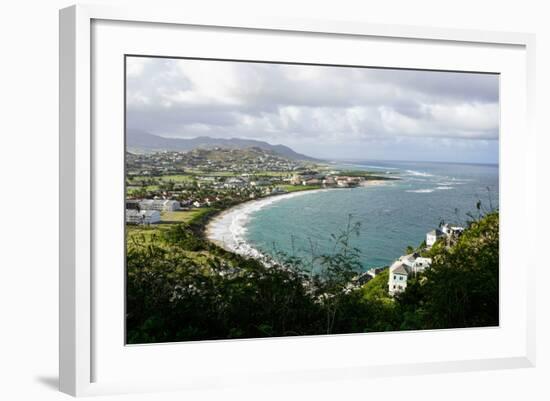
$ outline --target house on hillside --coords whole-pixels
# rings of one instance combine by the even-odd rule
[[[155,210],[146,210],[126,209],[126,223],[129,224],[147,225],[159,223],[161,220],[160,212]]]
[[[407,282],[410,277],[422,272],[431,266],[432,260],[431,258],[420,257],[417,253],[412,253],[414,254],[403,255],[391,265],[389,269],[388,288],[389,294],[393,296],[395,294],[404,291],[407,287]]]
[[[427,233],[426,236],[426,246],[428,247],[432,247],[438,239],[444,236],[445,234],[438,228]]]
[[[464,231],[464,228],[459,226],[451,226],[448,224],[444,224],[439,228],[431,231],[426,234],[426,246],[429,248],[434,245],[437,240],[443,237],[447,239],[447,245],[450,245],[460,237]]]
[[[445,234],[449,236],[459,236],[463,233],[464,229],[463,227],[457,226],[450,226],[449,224],[445,224],[441,227],[441,231]]]
[[[415,259],[415,260],[412,267],[412,272],[415,274],[423,272],[425,270],[430,267],[432,263],[432,258],[419,257]]]
[[[407,281],[409,273],[411,272],[409,267],[399,260],[397,260],[391,265],[389,269],[388,290],[389,294],[392,296],[398,293],[405,291],[407,285]]]
[[[373,278],[387,269],[387,266],[383,267],[375,267],[368,270],[365,272]]]
[[[422,272],[431,265],[433,259],[429,258],[421,257],[417,252],[402,256],[398,259],[414,274]]]

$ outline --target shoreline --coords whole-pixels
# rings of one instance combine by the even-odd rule
[[[243,237],[246,232],[246,224],[251,214],[263,208],[279,201],[309,194],[322,192],[331,190],[331,188],[321,188],[317,189],[307,190],[269,196],[263,198],[250,200],[239,204],[223,211],[209,220],[204,230],[205,236],[207,240],[227,251],[247,257],[260,258],[263,254],[248,244]]]
[[[247,230],[246,226],[251,214],[275,203],[283,200],[310,194],[334,190],[341,190],[341,188],[321,188],[317,189],[307,190],[269,196],[263,198],[250,200],[234,206],[221,212],[209,220],[204,229],[204,233],[207,240],[226,251],[238,254],[242,256],[258,259],[265,256],[264,254],[250,245],[244,238]],[[386,184],[386,180],[372,180],[364,182],[356,188],[360,188],[382,185]]]

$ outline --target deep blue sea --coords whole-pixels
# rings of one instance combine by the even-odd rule
[[[277,249],[290,254],[305,255],[313,244],[316,254],[331,253],[334,245],[330,238],[330,233],[337,233],[345,228],[349,216],[361,225],[359,237],[353,238],[353,245],[360,249],[363,268],[387,265],[404,253],[404,249],[409,245],[416,247],[424,240],[427,232],[437,227],[442,220],[453,224],[462,225],[468,220],[467,212],[477,214],[476,203],[480,200],[484,207],[498,207],[498,165],[432,163],[428,162],[392,162],[366,161],[349,164],[338,163],[337,168],[358,169],[388,173],[401,179],[378,186],[328,190],[282,200],[257,211],[249,217],[245,237],[247,242],[258,250],[271,254]]]

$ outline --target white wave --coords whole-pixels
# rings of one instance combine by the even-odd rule
[[[249,244],[246,240],[246,236],[247,230],[246,226],[252,214],[276,202],[286,199],[322,191],[326,189],[319,190],[303,191],[268,197],[257,200],[246,202],[229,209],[213,219],[208,225],[206,231],[207,237],[213,242],[225,249],[248,257],[258,258],[264,255]]]
[[[448,190],[455,189],[451,186],[437,186],[436,189],[439,190]]]
[[[372,165],[362,164],[349,164],[350,166],[359,167],[371,168],[375,169],[386,170],[396,170],[399,169],[395,167],[381,166]]]
[[[430,193],[434,192],[435,189],[418,189],[416,190],[408,190],[405,192],[414,193]]]
[[[405,171],[411,175],[416,176],[429,177],[433,177],[433,174],[429,174],[429,173],[412,170],[407,170]]]

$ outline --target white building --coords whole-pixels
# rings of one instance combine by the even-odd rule
[[[388,268],[386,267],[377,267],[367,270],[369,271],[365,272],[373,278],[375,277],[382,272]]]
[[[394,294],[402,292],[406,289],[408,276],[410,272],[410,268],[401,261],[397,259],[390,267],[389,271],[388,288],[389,294],[393,296]]]
[[[146,210],[126,209],[126,223],[131,224],[140,224],[147,225],[152,224],[159,223],[161,219],[160,212],[155,210]]]
[[[395,294],[403,291],[406,289],[409,276],[422,272],[426,269],[431,266],[432,260],[431,258],[418,257],[418,254],[410,254],[402,256],[390,266],[389,270],[388,287],[389,294],[393,296]]]
[[[428,247],[432,247],[438,239],[445,235],[445,233],[439,229],[436,229],[431,231],[426,234],[426,246]]]
[[[174,211],[179,210],[181,206],[179,202],[174,200],[165,200],[163,204],[162,205],[162,210],[165,211]]]
[[[271,181],[264,179],[256,179],[258,180],[251,181],[250,184],[252,186],[266,186],[271,184]]]
[[[439,238],[444,237],[448,240],[455,240],[463,234],[464,228],[459,226],[451,226],[447,224],[443,224],[440,229],[436,229],[431,231],[426,234],[426,244],[428,248],[434,245]]]
[[[242,188],[246,186],[247,185],[247,181],[241,178],[236,177],[232,177],[225,181],[224,186],[224,187],[229,188]]]
[[[147,210],[168,211],[172,211],[179,210],[181,206],[179,202],[174,200],[152,199],[146,199],[139,202],[140,210]]]
[[[412,267],[412,271],[414,274],[423,272],[423,271],[431,266],[432,260],[431,258],[417,257],[419,258],[416,258]]]
[[[453,236],[457,237],[461,235],[463,233],[464,229],[463,227],[455,226],[449,226],[448,224],[444,224],[441,228],[442,232],[448,236]]]

